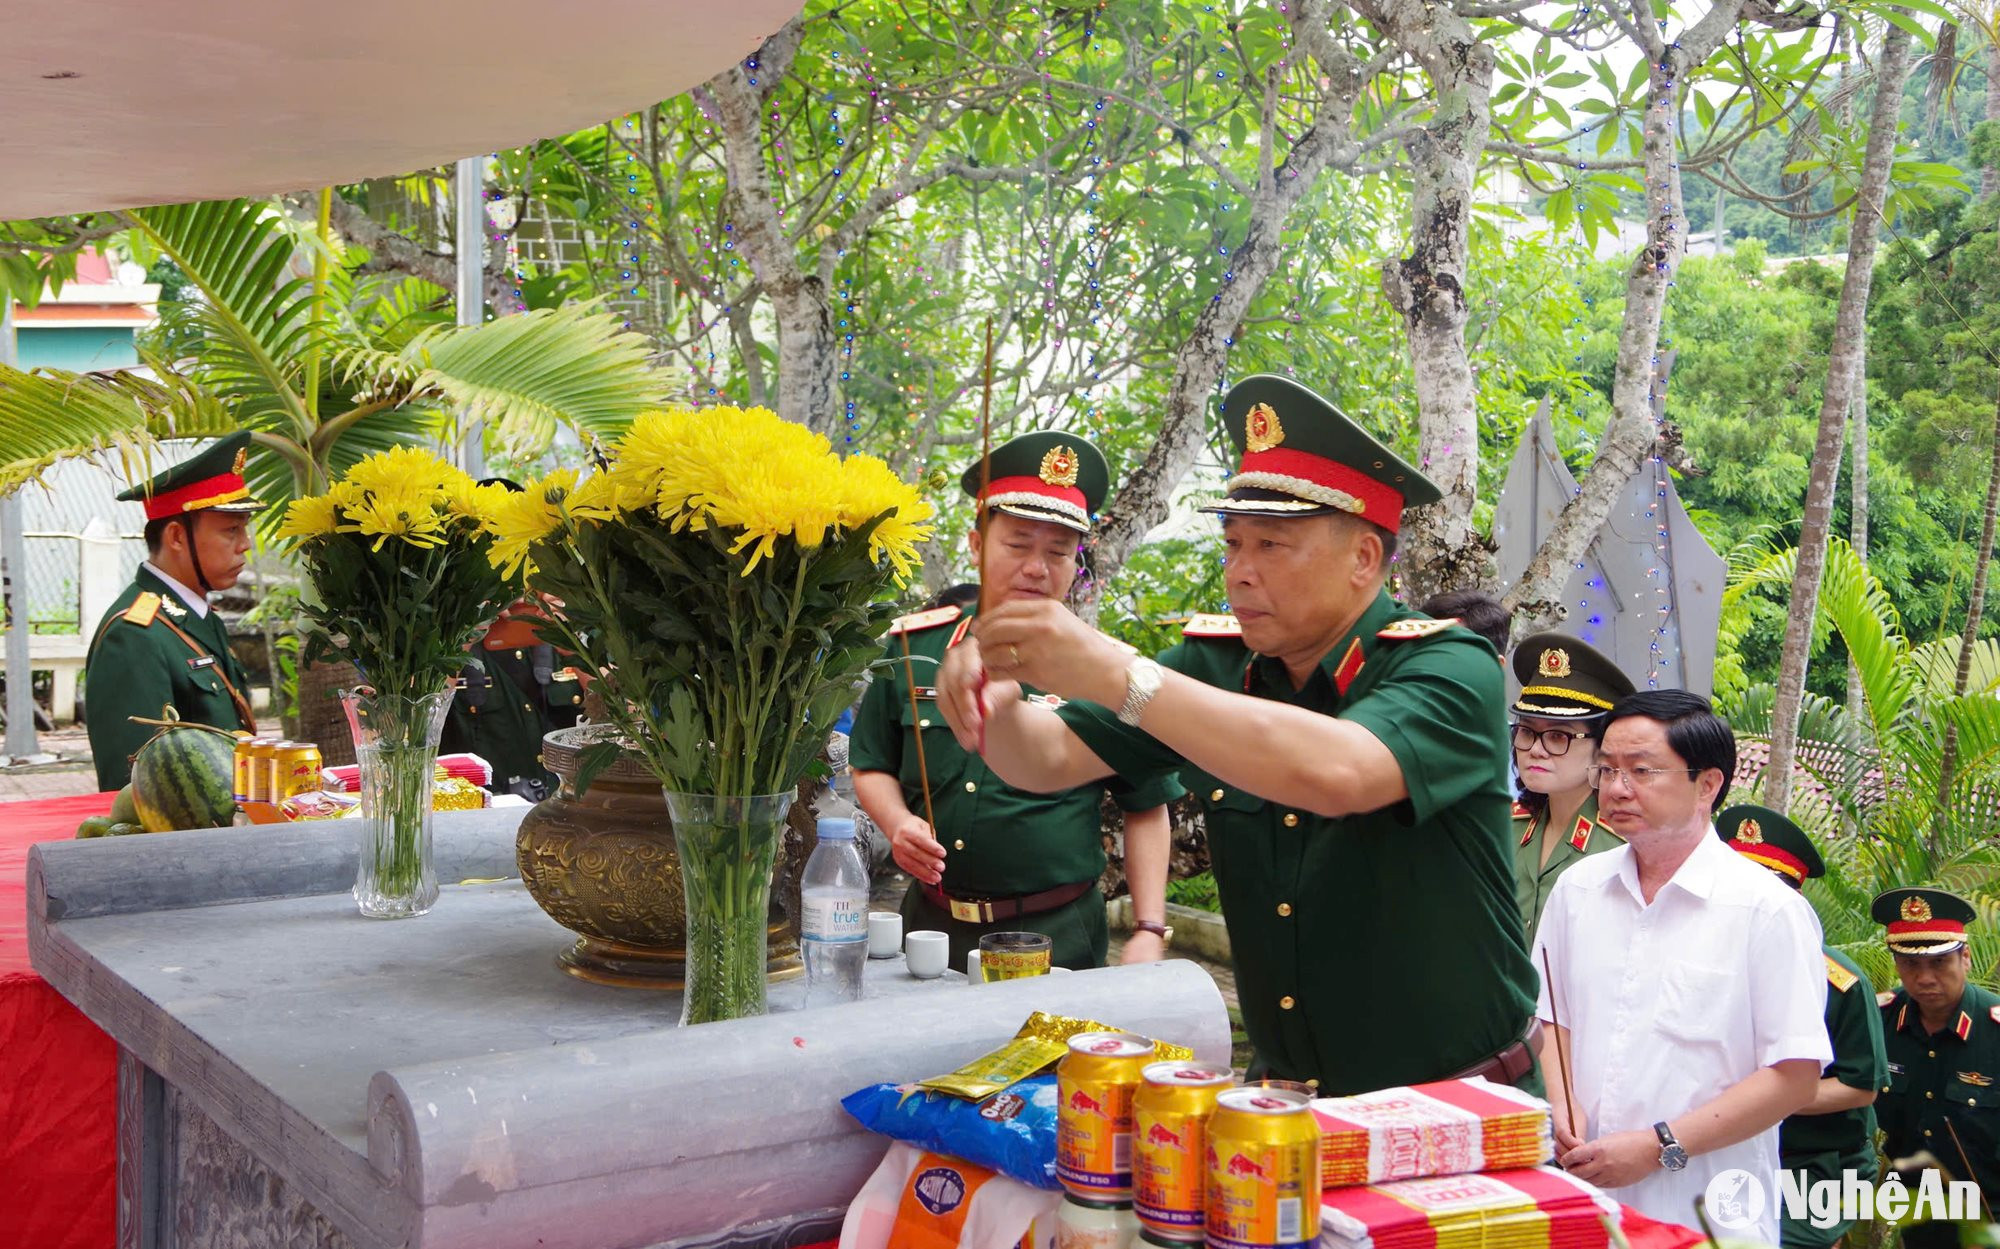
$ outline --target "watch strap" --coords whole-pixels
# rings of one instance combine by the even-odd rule
[[[1134,919],[1133,928],[1137,931],[1149,932],[1165,939],[1171,935],[1171,929],[1163,923],[1147,920]]]

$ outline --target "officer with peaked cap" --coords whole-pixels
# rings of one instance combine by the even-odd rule
[[[97,627],[86,660],[86,720],[100,789],[120,789],[130,778],[130,758],[156,730],[129,720],[134,715],[157,720],[170,705],[181,720],[255,732],[245,672],[230,649],[226,627],[208,602],[208,594],[235,586],[252,545],[248,517],[265,505],[253,497],[243,476],[251,435],[244,431],[221,439],[187,460],[118,495],[119,501],[144,504],[148,557]]]
[[[1871,914],[1886,930],[1886,942],[1894,957],[1900,988],[1880,996],[1889,1077],[1875,1108],[1884,1133],[1884,1153],[1912,1184],[1922,1167],[1937,1166],[1953,1178],[1977,1181],[1990,1208],[2000,1197],[2000,996],[1972,981],[1968,926],[1977,917],[1973,905],[1943,889],[1910,887],[1888,890],[1875,899]],[[1944,1249],[1958,1245],[1957,1229],[1946,1222],[1905,1227],[1902,1240],[1913,1249]]]
[[[1053,965],[1079,969],[1104,965],[1108,947],[1104,900],[1097,883],[1106,865],[1101,831],[1100,800],[1107,790],[1125,812],[1125,869],[1139,929],[1126,946],[1126,962],[1162,957],[1170,933],[1165,924],[1165,886],[1171,826],[1165,805],[1184,793],[1167,768],[1141,770],[1047,795],[1011,788],[955,740],[936,707],[937,671],[948,651],[964,641],[981,605],[922,611],[895,621],[881,666],[856,716],[848,747],[857,801],[889,839],[897,864],[914,878],[901,907],[907,928],[945,931],[955,967],[991,931],[1033,931],[1053,937]],[[992,451],[985,495],[981,497],[982,466],[974,462],[961,479],[966,493],[980,504],[968,545],[983,570],[986,608],[1026,600],[1062,607],[1078,571],[1078,549],[1109,489],[1109,467],[1097,447],[1072,433],[1033,431]]]
[[[1823,946],[1827,980],[1825,1022],[1835,1061],[1824,1068],[1811,1105],[1781,1121],[1779,1142],[1780,1166],[1797,1174],[1802,1184],[1842,1180],[1845,1171],[1870,1180],[1877,1174],[1874,1102],[1887,1077],[1884,1034],[1872,984],[1860,967],[1842,952]],[[1803,881],[1825,875],[1824,862],[1807,834],[1787,817],[1762,806],[1739,804],[1721,811],[1714,821],[1719,836],[1737,852],[1766,868],[1794,889],[1802,889]],[[1780,1209],[1780,1244],[1807,1249],[1827,1249],[1841,1241],[1852,1221],[1838,1221],[1826,1228],[1815,1227],[1809,1219],[1793,1218]]]
[[[1222,515],[1231,616],[1197,616],[1160,660],[1134,659],[1073,617],[1036,604],[1007,604],[980,623],[976,648],[962,646],[946,663],[945,706],[963,742],[982,745],[996,771],[1027,788],[1058,788],[1114,773],[1176,766],[1205,814],[1213,867],[1233,948],[1242,1013],[1255,1052],[1251,1073],[1308,1081],[1325,1093],[1351,1093],[1469,1074],[1539,1087],[1529,1036],[1536,987],[1516,902],[1508,836],[1507,743],[1503,675],[1483,637],[1400,606],[1383,588],[1404,508],[1438,501],[1436,487],[1332,404],[1290,378],[1262,375],[1240,381],[1223,400],[1222,420],[1243,458],[1222,499],[1205,509]],[[1024,680],[1074,701],[1054,710],[1018,698]]]
[[[1589,779],[1603,720],[1617,700],[1634,691],[1634,685],[1613,662],[1580,639],[1554,631],[1525,637],[1513,650],[1512,667],[1521,691],[1512,708],[1511,743],[1520,792],[1512,810],[1515,845],[1516,898],[1530,943],[1550,892],[1561,872],[1588,856],[1623,844],[1610,827],[1597,820],[1597,792]]]

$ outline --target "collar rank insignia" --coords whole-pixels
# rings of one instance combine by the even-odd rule
[[[1347,650],[1332,674],[1338,692],[1344,696],[1354,680],[1365,665],[1366,659],[1359,637],[1352,639]]]
[[[1533,813],[1521,802],[1517,801],[1512,804],[1510,819],[1530,819]]]
[[[1078,456],[1074,449],[1066,445],[1057,445],[1044,456],[1039,469],[1039,477],[1044,483],[1061,487],[1074,487],[1078,480]]]
[[[1970,1015],[1961,1011],[1953,1031],[1960,1041],[1968,1041],[1973,1022]]]
[[[1543,651],[1538,660],[1538,672],[1540,676],[1548,678],[1568,678],[1571,674],[1571,658],[1565,649],[1552,647]]]
[[[1252,406],[1246,416],[1245,427],[1245,447],[1248,452],[1263,452],[1279,446],[1283,441],[1285,436],[1282,424],[1275,410],[1269,404],[1259,403]]]
[[[1755,845],[1762,844],[1763,840],[1760,823],[1754,819],[1745,819],[1741,823],[1736,834],[1735,840],[1742,843]]]
[[[1241,624],[1232,614],[1198,613],[1189,618],[1182,628],[1182,636],[1203,638],[1241,637]]]
[[[1585,850],[1594,827],[1594,823],[1586,817],[1579,816],[1568,840],[1572,849],[1581,852]]]
[[[1437,619],[1419,618],[1414,617],[1397,621],[1378,631],[1376,637],[1391,640],[1404,640],[1426,638],[1446,631],[1456,624],[1456,618]]]
[[[1828,955],[1823,955],[1829,985],[1839,992],[1847,992],[1859,979],[1855,974]]]
[[[1926,922],[1932,920],[1933,914],[1930,906],[1926,900],[1919,896],[1910,896],[1901,903],[1901,917],[1908,922]]]
[[[1955,1073],[1956,1077],[1960,1082],[1983,1088],[1992,1086],[1995,1078],[1976,1072],[1960,1071]]]

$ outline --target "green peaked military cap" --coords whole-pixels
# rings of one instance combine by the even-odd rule
[[[251,494],[243,474],[252,434],[245,430],[219,439],[190,458],[115,496],[119,501],[143,503],[148,521],[208,510],[237,513],[258,512],[266,505]]]
[[[1802,887],[1803,880],[1825,875],[1824,861],[1803,829],[1782,814],[1768,808],[1752,804],[1736,804],[1724,810],[1714,818],[1718,835],[1736,851],[1774,872],[1795,888]]]
[[[1301,383],[1278,375],[1258,374],[1239,381],[1222,400],[1222,420],[1241,457],[1238,473],[1227,481],[1225,498],[1200,510],[1225,514],[1295,516],[1342,512],[1361,516],[1391,533],[1398,531],[1403,508],[1437,502],[1442,494],[1429,479],[1374,438],[1344,412]]]
[[[1618,700],[1634,692],[1634,683],[1607,657],[1579,639],[1556,631],[1533,634],[1516,645],[1511,658],[1512,670],[1522,689],[1512,708],[1518,713],[1549,718],[1586,718],[1606,715]]]
[[[1087,534],[1108,493],[1111,473],[1106,458],[1091,442],[1070,432],[1035,431],[1015,437],[991,451],[986,498],[980,499],[982,465],[976,459],[960,477],[964,493],[988,507],[1029,520],[1052,522]]]
[[[1967,943],[1966,925],[1977,917],[1976,909],[1966,900],[1945,890],[1927,887],[1904,887],[1886,891],[1876,897],[1871,907],[1871,917],[1886,928],[1886,943],[1892,952],[1902,954],[1935,955],[1956,951]]]

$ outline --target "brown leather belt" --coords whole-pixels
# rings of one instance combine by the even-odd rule
[[[954,897],[935,885],[919,882],[923,894],[934,906],[947,911],[955,921],[976,924],[989,924],[1018,917],[1051,911],[1083,897],[1097,882],[1087,880],[1028,895],[1009,898],[981,899]]]
[[[1526,1037],[1509,1045],[1491,1057],[1454,1074],[1450,1079],[1482,1077],[1500,1084],[1516,1084],[1534,1068],[1535,1056],[1542,1028],[1539,1019],[1531,1020]]]

